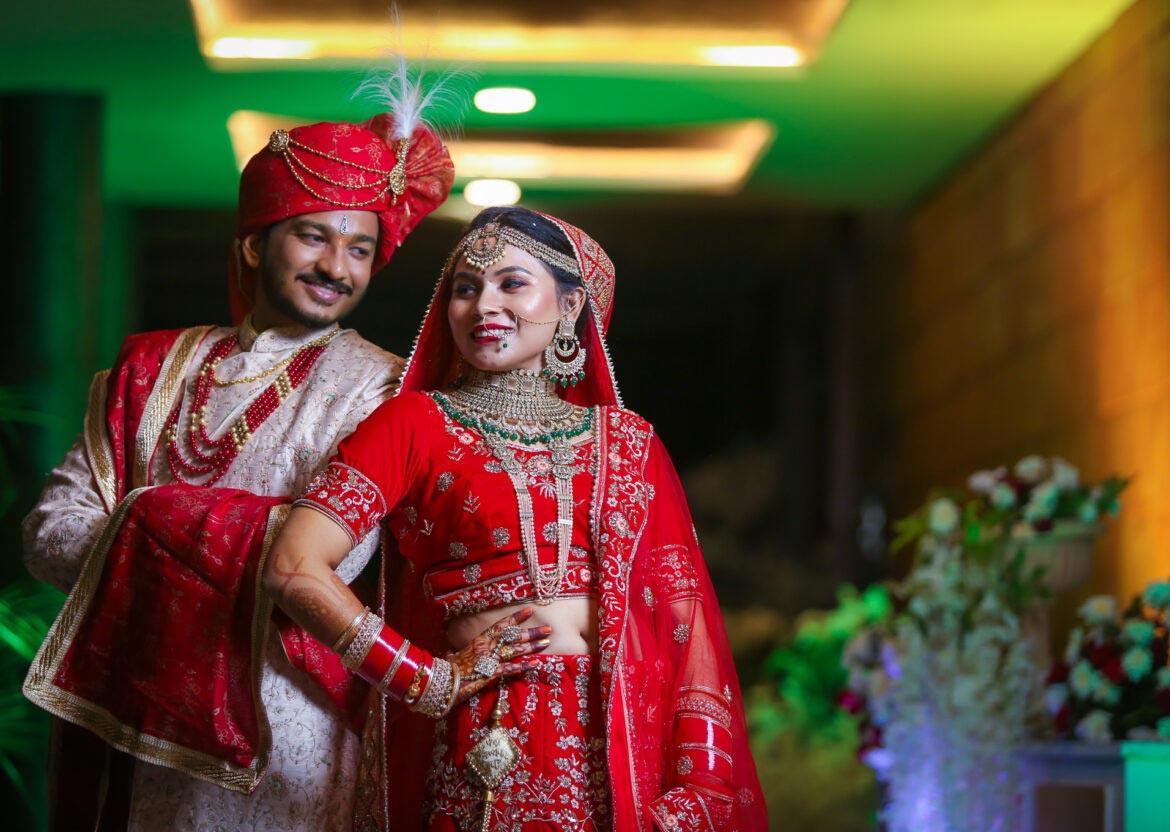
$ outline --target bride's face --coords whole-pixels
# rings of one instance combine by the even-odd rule
[[[544,365],[544,350],[551,343],[558,321],[563,317],[575,320],[583,302],[584,292],[578,289],[559,298],[556,281],[548,269],[539,259],[509,244],[503,258],[482,271],[461,258],[454,269],[448,312],[448,320],[456,347],[466,362],[475,368],[490,372],[503,372],[520,369],[538,372]]]

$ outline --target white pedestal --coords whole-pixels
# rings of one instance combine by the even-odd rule
[[[1020,800],[1020,822],[1017,827],[1023,832],[1124,832],[1124,804],[1125,782],[1124,766],[1118,743],[1092,744],[1066,741],[1028,744],[1018,751]]]

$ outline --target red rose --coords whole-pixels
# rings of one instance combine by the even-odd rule
[[[1053,529],[1054,523],[1051,518],[1041,518],[1036,520],[1032,521],[1032,525],[1035,530],[1042,533],[1048,532]]]
[[[1120,659],[1120,650],[1116,645],[1104,640],[1094,642],[1090,645],[1086,655],[1093,666],[1100,670],[1104,671],[1105,667],[1113,661]]]
[[[1070,668],[1063,660],[1056,660],[1053,664],[1046,678],[1045,683],[1047,685],[1057,684],[1066,682],[1068,679]]]
[[[1155,668],[1167,665],[1168,655],[1167,644],[1160,636],[1150,643],[1150,648],[1153,658],[1153,664]]]
[[[1164,688],[1157,691],[1155,697],[1155,702],[1164,714],[1170,715],[1170,688]]]
[[[1070,707],[1065,703],[1054,717],[1054,726],[1058,735],[1066,735],[1069,733]]]
[[[865,697],[851,690],[847,689],[841,692],[837,698],[837,704],[849,714],[855,715],[866,709],[867,703]]]
[[[870,724],[861,736],[862,752],[874,748],[882,747],[883,739],[883,733],[881,727]]]
[[[1126,680],[1127,676],[1122,666],[1121,660],[1118,656],[1108,660],[1101,670],[1102,674],[1111,682],[1115,684],[1121,684]]]

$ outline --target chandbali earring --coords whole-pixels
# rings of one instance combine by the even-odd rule
[[[560,319],[555,336],[545,351],[545,366],[541,373],[562,387],[575,386],[586,377],[583,369],[586,358],[586,349],[580,345],[580,340],[575,331],[574,322],[567,319]]]

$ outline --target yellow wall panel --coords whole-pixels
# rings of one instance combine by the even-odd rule
[[[889,381],[888,421],[896,427],[891,454],[896,510],[912,508],[930,485],[960,484],[973,469],[1011,463],[1026,453],[1060,454],[1093,479],[1112,473],[1136,476],[1120,515],[1102,541],[1092,591],[1134,593],[1152,579],[1170,577],[1170,26],[1170,3],[1140,0],[975,157],[918,207],[907,227],[891,282],[886,377]],[[1067,620],[1071,599],[1064,599],[1058,620]]]

